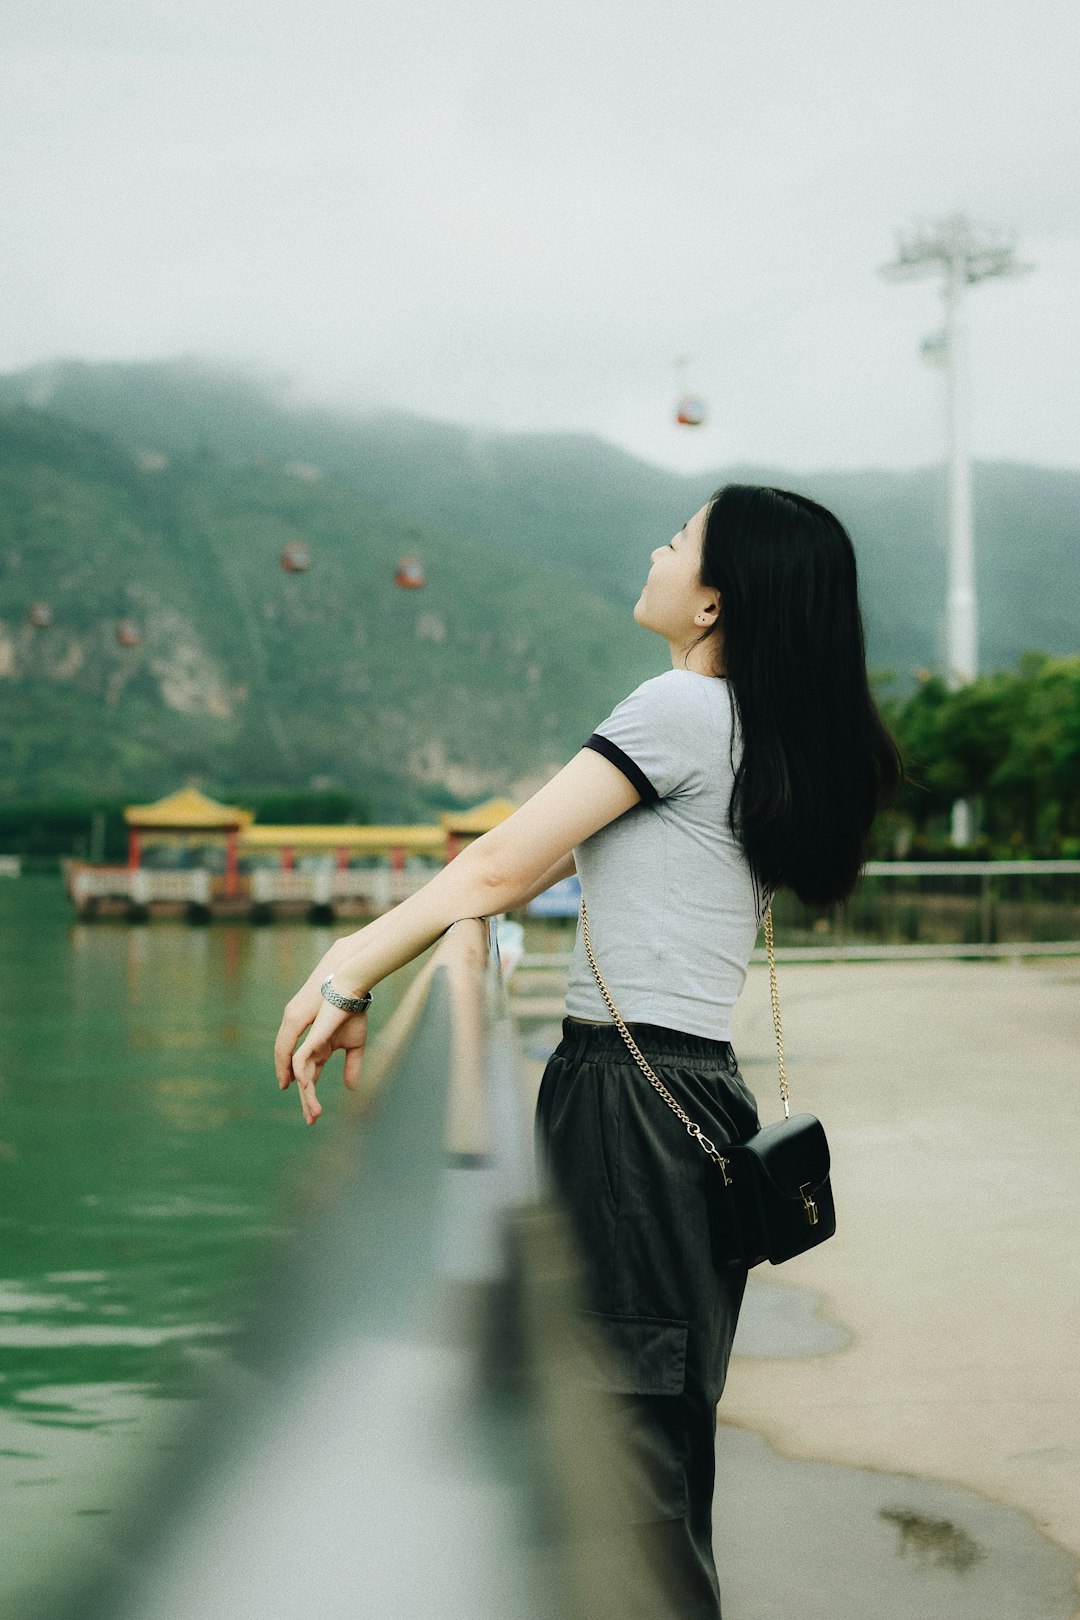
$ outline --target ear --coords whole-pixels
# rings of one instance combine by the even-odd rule
[[[722,612],[722,598],[719,592],[711,590],[707,599],[699,606],[695,616],[695,623],[705,628],[710,629],[715,625]]]

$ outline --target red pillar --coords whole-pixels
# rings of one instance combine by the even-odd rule
[[[141,863],[141,849],[140,830],[135,827],[129,827],[128,852],[128,870],[133,871],[138,869]]]
[[[238,891],[238,849],[239,835],[238,828],[228,828],[226,835],[225,854],[225,881],[224,890],[226,897],[234,897]]]
[[[349,856],[349,851],[347,847],[341,846],[335,849],[335,863],[337,871],[342,872],[348,870]]]
[[[281,870],[285,872],[292,872],[294,868],[294,850],[292,846],[282,846],[280,853]]]
[[[400,845],[393,845],[390,849],[391,879],[391,896],[395,902],[401,899],[403,894],[405,862],[405,848]]]
[[[460,853],[461,843],[460,836],[455,833],[451,832],[447,834],[445,859],[448,864],[452,860]]]

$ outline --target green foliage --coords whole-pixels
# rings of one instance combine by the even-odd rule
[[[69,855],[118,862],[127,855],[127,834],[122,802],[115,799],[79,798],[42,803],[0,804],[0,852],[35,858]]]
[[[327,789],[319,791],[265,793],[247,796],[245,805],[255,813],[256,821],[261,824],[300,825],[368,824],[372,819],[367,801],[356,795],[338,790]]]
[[[727,478],[795,487],[835,509],[855,538],[871,659],[899,671],[899,685],[909,691],[916,667],[940,667],[946,581],[946,491],[941,468],[790,474],[776,468],[746,466],[687,476],[653,466],[586,435],[527,435],[486,432],[389,413],[362,416],[293,408],[260,379],[190,362],[88,365],[73,362],[0,377],[0,399],[13,403],[48,400],[48,409],[115,438],[132,451],[151,447],[181,461],[207,450],[232,465],[260,457],[313,463],[325,474],[438,534],[469,536],[483,543],[489,558],[512,554],[556,568],[571,579],[570,589],[605,599],[626,613],[638,595],[652,548]],[[1080,571],[1075,564],[1080,471],[982,463],[974,468],[981,657],[985,668],[1009,668],[1029,646],[1067,655],[1076,650],[1080,608]]]
[[[620,696],[668,664],[664,644],[636,627],[630,614],[653,548],[721,481],[721,474],[681,478],[582,436],[510,437],[396,416],[355,417],[289,409],[256,381],[194,365],[70,366],[0,378],[0,540],[0,801],[153,799],[194,778],[216,793],[254,805],[274,794],[337,793],[359,819],[423,819],[500,791],[519,795],[567,759]],[[1080,599],[1075,540],[1080,474],[992,465],[975,469],[983,661],[995,672],[952,695],[936,675],[914,682],[915,666],[935,667],[944,589],[943,492],[937,471],[800,475],[797,487],[835,507],[855,536],[871,658],[895,672],[875,678],[880,700],[904,747],[911,781],[875,834],[881,854],[912,831],[920,846],[943,841],[950,803],[960,794],[978,801],[984,839],[996,847],[1063,848],[1080,838],[1076,644]],[[399,557],[421,555],[429,585],[416,593],[393,587]],[[311,572],[288,576],[277,561],[291,539],[311,548]],[[116,622],[131,616],[142,630],[138,648],[117,646]],[[777,470],[738,468],[727,476],[785,484]],[[28,608],[48,600],[54,624],[32,629]],[[55,417],[25,404],[47,398]]]
[[[886,703],[882,707],[903,749],[910,778],[895,809],[910,820],[920,838],[942,836],[941,822],[955,798],[969,798],[979,806],[982,837],[988,847],[1050,854],[1070,847],[1080,836],[1080,656],[1060,659],[1029,651],[1012,670],[987,675],[951,694],[938,676],[929,677],[907,701]]]
[[[73,856],[115,863],[126,859],[128,834],[123,812],[127,800],[113,797],[84,797],[49,801],[0,804],[0,852],[37,859]],[[257,822],[297,825],[365,824],[371,822],[370,808],[364,799],[347,791],[323,790],[245,795],[245,807],[254,811]]]
[[[234,466],[197,451],[162,465],[136,459],[94,435],[20,408],[0,415],[0,800],[52,799],[80,792],[152,799],[193,777],[233,796],[282,791],[338,791],[378,820],[415,819],[496,793],[518,793],[562,765],[626,690],[665,667],[663,644],[639,631],[628,614],[555,567],[465,538],[453,538],[375,506],[351,488],[265,459]],[[424,559],[428,585],[418,592],[395,587],[396,564],[413,553]],[[313,560],[305,575],[283,573],[279,557],[289,540],[304,540]],[[116,621],[130,616],[140,626],[139,646],[117,645]],[[52,625],[34,629],[27,615],[34,601],[49,602]]]

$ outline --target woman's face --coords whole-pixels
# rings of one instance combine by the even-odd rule
[[[672,645],[673,653],[682,650],[715,624],[719,605],[719,593],[701,584],[700,578],[705,522],[708,509],[707,503],[695,513],[672,539],[652,552],[649,574],[633,611],[636,622],[665,636]]]

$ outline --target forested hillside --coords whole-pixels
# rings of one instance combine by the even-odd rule
[[[939,470],[792,473],[781,468],[731,467],[688,478],[643,462],[588,436],[500,435],[398,415],[358,416],[292,407],[262,382],[188,362],[94,366],[71,362],[0,377],[0,399],[35,404],[114,436],[131,450],[152,449],[171,455],[205,448],[229,462],[261,455],[310,463],[376,501],[442,532],[464,535],[562,568],[614,603],[629,607],[636,599],[649,553],[721,482],[732,477],[796,488],[833,506],[852,531],[861,566],[871,662],[910,683],[913,670],[942,665],[946,575],[944,482]],[[981,668],[1011,667],[1027,649],[1072,653],[1080,640],[1080,472],[991,463],[974,468]]]
[[[77,792],[151,795],[195,775],[214,791],[320,785],[362,794],[378,816],[414,815],[502,790],[521,794],[569,756],[619,695],[668,664],[666,647],[634,625],[629,610],[647,573],[649,554],[728,476],[793,486],[830,503],[851,527],[859,556],[872,668],[894,672],[894,692],[913,689],[915,670],[940,668],[945,576],[943,493],[936,471],[792,474],[744,467],[686,479],[582,436],[503,436],[399,416],[358,417],[292,408],[256,381],[186,363],[122,366],[66,364],[0,377],[0,795],[21,799]],[[975,469],[981,667],[1010,667],[1028,648],[1068,654],[1080,643],[1080,473],[995,465]],[[394,587],[398,560],[421,556],[428,579],[422,591]],[[278,560],[290,542],[310,549],[310,570],[287,575]],[[119,647],[115,629],[131,618],[139,645]],[[34,602],[46,604],[50,625],[28,622]]]
[[[549,565],[465,538],[446,536],[375,505],[347,486],[268,459],[230,466],[205,453],[141,461],[114,442],[37,412],[0,411],[0,794],[10,799],[82,792],[154,795],[194,775],[219,792],[266,786],[339,786],[365,795],[376,816],[416,815],[497,792],[524,793],[566,759],[625,690],[666,666],[666,647],[637,629],[628,613]],[[421,556],[427,576],[424,589],[400,590],[393,581],[401,558]],[[288,574],[279,565],[285,546],[300,542],[310,551],[308,572]],[[116,628],[129,620],[139,644],[119,646]]]

